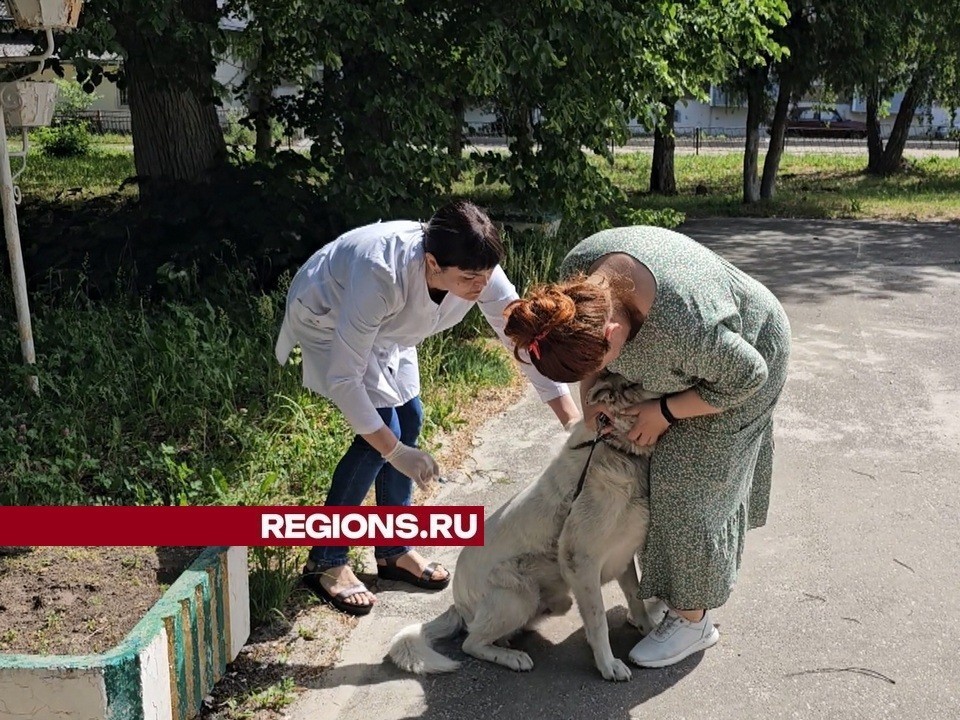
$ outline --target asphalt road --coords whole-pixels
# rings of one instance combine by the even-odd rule
[[[377,610],[361,622],[345,646],[340,662],[288,710],[291,719],[355,720],[413,718],[644,718],[671,719],[818,718],[960,718],[960,631],[960,503],[957,478],[960,456],[960,247],[956,226],[831,221],[720,219],[689,222],[684,229],[769,285],[780,297],[791,319],[794,341],[792,369],[778,417],[774,488],[769,525],[750,534],[739,583],[730,602],[714,613],[723,637],[717,646],[666,670],[636,670],[630,683],[603,682],[593,665],[577,612],[549,620],[518,643],[535,661],[534,671],[522,675],[468,657],[458,674],[424,679],[406,675],[382,660],[390,637],[402,625],[435,616],[450,604],[450,589],[438,594],[381,591]],[[483,427],[465,475],[447,485],[439,501],[446,504],[484,504],[490,511],[538,475],[560,442],[552,415],[530,393],[518,404]],[[614,652],[623,658],[638,637],[624,621],[623,601],[615,583],[605,588]],[[456,549],[443,549],[430,555],[455,565]],[[454,642],[443,652],[464,659]]]

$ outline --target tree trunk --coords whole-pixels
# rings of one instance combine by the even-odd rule
[[[272,94],[271,89],[259,84],[255,89],[251,98],[251,113],[253,117],[255,133],[255,158],[260,161],[266,161],[273,157],[274,152],[271,119]]]
[[[792,91],[792,87],[788,77],[781,77],[777,101],[771,126],[769,146],[765,160],[760,188],[760,198],[766,200],[772,200],[775,195],[776,182],[785,142],[785,131],[787,123],[787,118]]]
[[[531,108],[524,102],[519,102],[513,106],[503,108],[505,124],[505,132],[508,138],[512,140],[509,144],[511,154],[518,158],[521,165],[527,164],[533,155],[533,128],[531,120]]]
[[[896,173],[901,169],[903,153],[911,124],[919,101],[920,93],[919,88],[926,83],[924,73],[920,70],[913,78],[904,95],[892,130],[881,158],[878,170],[878,174],[885,176]]]
[[[154,189],[166,184],[199,182],[225,163],[226,147],[216,108],[213,86],[214,61],[210,43],[185,42],[172,32],[155,33],[144,23],[117,21],[116,26],[118,39],[127,52],[125,70],[130,108],[136,172],[139,178],[141,195],[147,195]],[[215,28],[217,15],[216,0],[191,3],[191,19]],[[184,45],[178,52],[171,51],[179,45]]]
[[[368,148],[380,146],[384,147],[392,142],[394,132],[388,115],[381,107],[360,101],[372,81],[370,77],[371,67],[375,61],[370,55],[360,54],[356,56],[344,56],[341,81],[344,92],[342,100],[346,107],[355,107],[357,111],[345,112],[342,119],[342,130],[340,138],[343,148],[343,161],[342,176],[347,178],[380,177],[384,174],[377,157],[371,154]]]
[[[675,138],[674,131],[676,98],[666,97],[660,100],[666,109],[666,113],[663,124],[658,124],[655,130],[653,154],[650,179],[650,192],[665,195],[673,195],[677,194],[674,164],[675,150]]]
[[[758,164],[760,133],[760,125],[765,113],[764,84],[753,78],[749,83],[747,94],[748,105],[746,125],[746,137],[743,164],[743,202],[749,204],[758,202],[760,198],[760,186],[758,176]]]
[[[868,163],[867,172],[873,174],[879,174],[883,153],[883,142],[879,120],[879,92],[877,87],[873,86],[868,90],[866,99],[867,105],[866,114],[868,156]]]
[[[454,178],[459,179],[461,172],[463,148],[463,127],[465,107],[465,100],[461,95],[452,99],[451,110],[451,126],[448,138],[448,153],[455,163]]]

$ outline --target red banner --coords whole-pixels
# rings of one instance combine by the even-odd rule
[[[387,507],[196,506],[149,507],[111,506],[0,506],[0,545],[21,546],[243,546],[313,545],[448,546],[482,545],[484,513],[482,506]]]

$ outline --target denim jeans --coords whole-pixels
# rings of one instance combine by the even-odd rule
[[[412,503],[413,481],[399,472],[383,459],[379,453],[358,434],[338,464],[333,475],[325,506],[352,506],[361,504],[375,482],[376,505],[408,506]],[[418,396],[398,408],[381,408],[377,410],[384,422],[403,443],[415,447],[423,421],[423,408]],[[344,546],[316,546],[310,551],[309,558],[321,569],[341,566],[347,563],[348,548]],[[375,557],[379,559],[403,554],[410,551],[410,547],[375,547]]]

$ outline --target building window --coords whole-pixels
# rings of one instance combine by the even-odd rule
[[[736,108],[745,107],[745,103],[741,100],[722,91],[721,88],[715,85],[711,85],[710,92],[710,103],[712,107]]]
[[[128,98],[128,92],[125,86],[121,88],[118,88],[118,102],[120,107],[125,107],[129,105]]]

